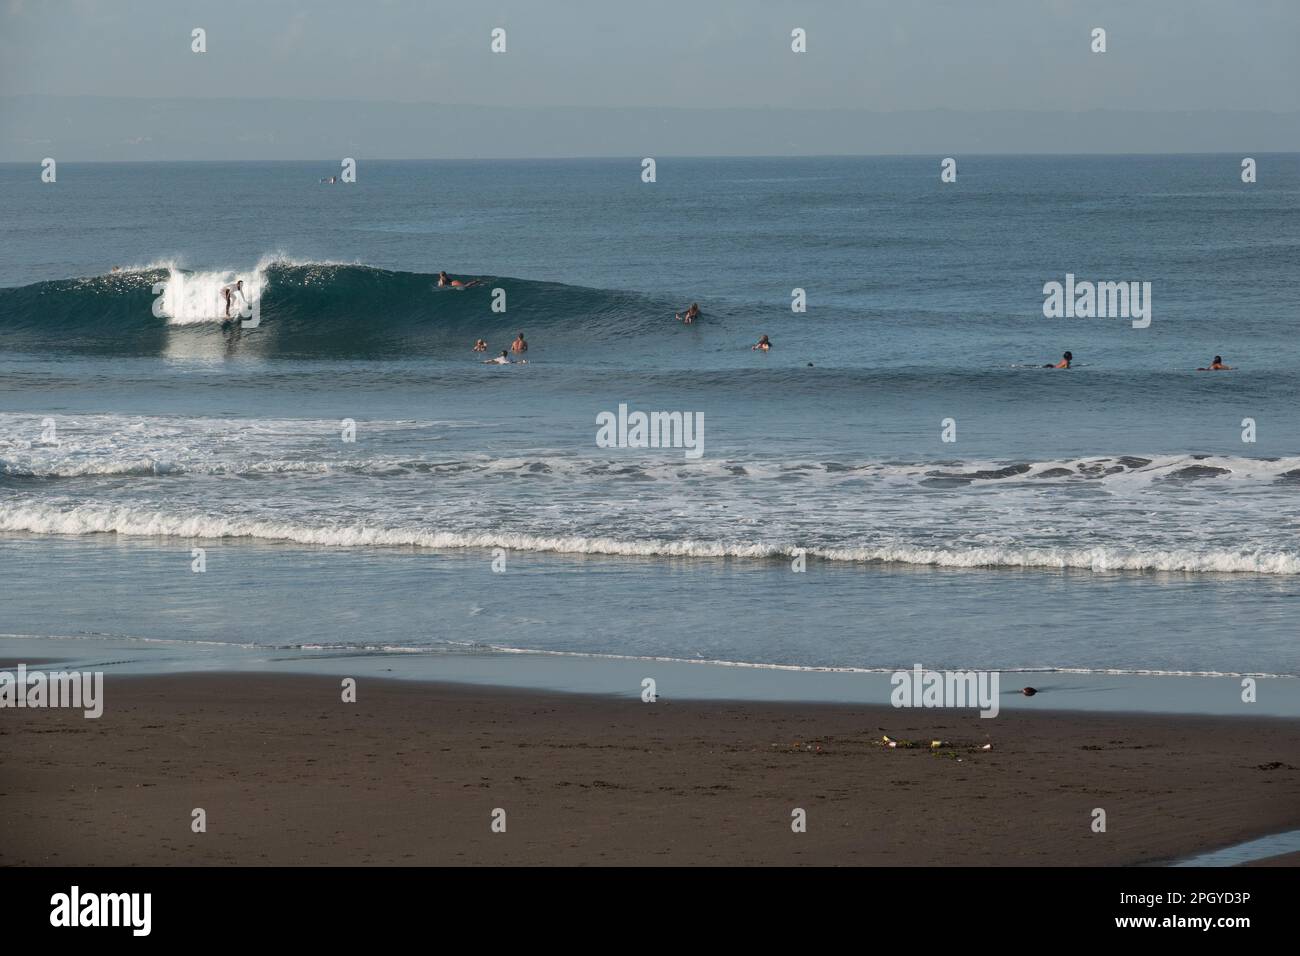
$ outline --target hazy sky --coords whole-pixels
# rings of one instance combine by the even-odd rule
[[[1297,110],[1300,98],[1300,0],[802,0],[483,0],[459,2],[432,0],[208,0],[0,0],[0,94],[361,99],[515,106],[606,106],[855,108],[872,110],[957,109]],[[489,52],[489,33],[497,25],[508,30],[508,53]],[[1108,31],[1108,53],[1091,54],[1089,31],[1098,25]],[[790,52],[790,30],[808,30],[808,54]],[[208,53],[191,53],[190,30],[207,29]]]

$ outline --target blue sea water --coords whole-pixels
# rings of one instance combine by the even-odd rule
[[[361,162],[356,183],[324,185],[330,163],[60,164],[56,184],[40,183],[38,165],[0,165],[0,580],[0,630],[6,634],[354,652],[497,648],[863,669],[909,666],[1299,676],[1300,519],[1300,349],[1294,329],[1300,290],[1300,155],[1258,155],[1259,182],[1242,184],[1239,156],[959,157],[958,182],[940,183],[938,158],[660,159],[656,183],[642,183],[640,161]],[[1121,318],[1044,318],[1043,284],[1078,279],[1152,283],[1150,327]],[[599,447],[596,416],[620,408],[704,415],[704,449]],[[223,325],[218,291],[239,278],[259,314],[255,329]],[[529,363],[491,368],[469,347],[481,336],[497,351],[524,331]],[[484,284],[463,291],[435,287],[440,269]],[[1069,349],[1076,363],[1068,372],[1040,368]],[[673,319],[692,300],[704,311],[693,326]],[[1195,372],[1219,353],[1236,371]],[[791,311],[792,289],[806,290],[807,312]],[[205,549],[206,572],[192,572],[192,548]],[[749,348],[764,333],[775,345],[767,354]]]

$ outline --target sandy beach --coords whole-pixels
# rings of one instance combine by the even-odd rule
[[[8,710],[0,714],[0,865],[215,864],[548,864],[1091,865],[1156,863],[1300,826],[1300,723],[1282,720],[1006,712],[992,720],[946,711],[815,705],[622,700],[363,678],[355,703],[342,703],[337,677],[252,674],[106,677],[104,717],[94,721],[68,710]],[[193,809],[206,810],[207,832],[191,831]],[[1093,809],[1106,810],[1106,833],[1092,832]],[[790,829],[794,809],[806,810],[806,833]],[[505,810],[506,833],[492,832],[493,810]],[[884,737],[917,744],[888,749]]]

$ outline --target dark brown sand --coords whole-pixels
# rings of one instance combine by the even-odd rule
[[[1004,712],[994,720],[948,711],[753,703],[641,702],[470,687],[361,679],[357,704],[341,703],[338,677],[224,674],[136,678],[106,677],[106,714],[96,721],[65,710],[0,710],[0,864],[854,864],[877,865],[1118,864],[1161,861],[1300,826],[1300,721]],[[192,809],[206,809],[207,833],[191,832]],[[792,809],[807,811],[807,833],[791,832]],[[506,810],[506,833],[490,831],[493,808]],[[885,734],[921,746],[890,750],[880,744]],[[1106,810],[1107,832],[1092,832],[1092,810]]]

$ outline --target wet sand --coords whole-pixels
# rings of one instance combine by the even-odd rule
[[[1005,711],[994,720],[952,711],[752,702],[640,701],[362,678],[356,703],[343,703],[337,677],[258,673],[105,678],[106,713],[97,721],[66,710],[0,710],[0,865],[217,864],[610,864],[1098,865],[1160,862],[1300,826],[1300,722],[1289,720]],[[191,831],[193,809],[206,810],[207,832]],[[1106,810],[1106,833],[1092,832],[1094,807]],[[790,829],[795,808],[806,810],[806,833]],[[919,746],[889,749],[880,742],[884,734]],[[506,833],[491,830],[496,808],[505,810]]]

